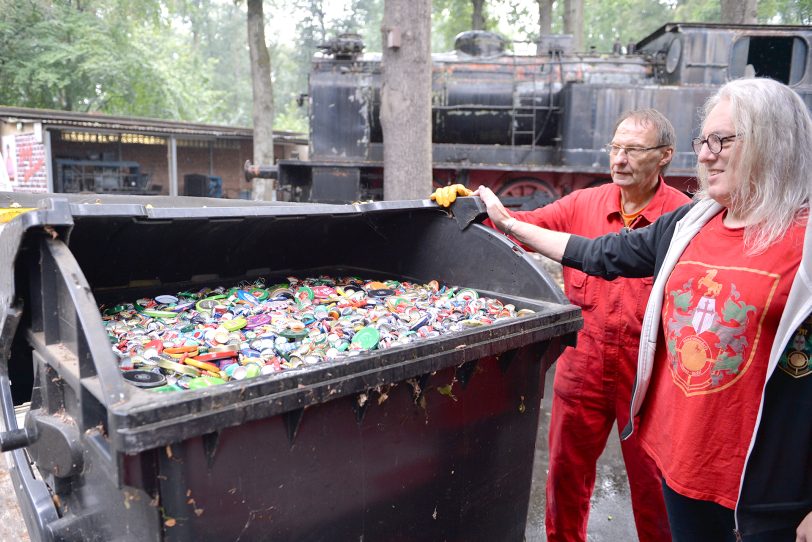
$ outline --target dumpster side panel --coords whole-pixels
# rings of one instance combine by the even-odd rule
[[[487,357],[476,362],[465,386],[454,366],[413,381],[402,382],[375,391],[307,407],[292,442],[283,415],[221,431],[215,450],[201,438],[190,439],[159,452],[164,510],[174,526],[165,530],[167,540],[278,540],[301,541],[336,540],[522,540],[527,511],[540,400],[539,381],[552,359],[538,343],[501,357]]]

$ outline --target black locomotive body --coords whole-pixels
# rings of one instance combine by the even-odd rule
[[[710,94],[728,80],[750,75],[772,77],[793,87],[812,109],[812,62],[809,55],[812,28],[801,26],[734,25],[670,23],[624,51],[618,46],[613,53],[574,53],[569,36],[549,36],[542,40],[544,54],[530,56],[505,53],[497,35],[482,33],[462,34],[455,52],[433,55],[433,171],[435,185],[459,182],[474,188],[485,183],[505,198],[528,198],[531,205],[564,195],[573,190],[609,181],[607,156],[601,150],[610,141],[616,117],[626,109],[656,107],[672,121],[677,133],[677,153],[667,173],[667,182],[687,191],[691,188],[695,161],[689,140],[697,134],[699,109]],[[282,160],[278,165],[280,199],[325,202],[383,199],[383,141],[380,123],[380,54],[360,54],[360,43],[348,48],[343,40],[329,53],[315,57],[309,82],[310,139],[308,160]]]

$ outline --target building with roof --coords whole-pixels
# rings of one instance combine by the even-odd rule
[[[147,194],[154,195],[194,195],[248,199],[252,187],[244,175],[244,164],[253,158],[253,130],[249,128],[50,110],[0,106],[0,151],[13,191],[26,192]],[[307,140],[305,135],[291,132],[274,131],[274,159],[307,158]]]

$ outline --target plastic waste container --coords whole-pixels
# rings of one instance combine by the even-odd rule
[[[581,313],[523,250],[498,233],[477,223],[483,209],[474,198],[462,198],[451,213],[425,201],[347,205],[275,204],[193,198],[0,194],[0,207],[32,207],[0,229],[0,389],[5,427],[0,444],[13,455],[12,477],[32,540],[213,540],[390,540],[523,540],[545,371],[582,326]],[[265,277],[321,275],[347,275],[460,285],[534,312],[530,315],[336,361],[192,391],[157,393],[125,383],[103,326],[99,306],[116,300]],[[24,427],[16,427],[9,380],[17,397],[30,396]]]

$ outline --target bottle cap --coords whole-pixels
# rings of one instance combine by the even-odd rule
[[[166,378],[161,374],[146,370],[128,370],[121,373],[126,381],[140,388],[155,388],[166,384]]]
[[[304,330],[298,330],[286,329],[279,332],[279,335],[288,339],[301,339],[308,336],[308,331]]]
[[[381,288],[377,289],[372,289],[368,290],[369,295],[374,297],[381,298],[391,296],[395,294],[395,290],[387,288]]]
[[[200,372],[197,368],[172,361],[161,358],[158,358],[157,366],[163,370],[184,375],[195,377],[200,376]]]
[[[225,320],[222,324],[225,329],[229,331],[235,331],[241,329],[246,326],[247,322],[245,318],[241,317],[237,317],[230,320]]]
[[[172,311],[150,309],[143,310],[143,314],[155,318],[175,318],[179,315]]]
[[[351,344],[363,350],[369,350],[374,348],[378,344],[380,337],[379,331],[376,328],[367,326],[362,328],[357,332],[355,334],[352,339]]]
[[[193,379],[189,381],[188,385],[188,389],[193,390],[209,387],[220,384],[224,384],[225,380],[213,376],[205,375]]]
[[[239,366],[234,369],[231,375],[231,377],[237,380],[241,380],[249,378],[253,378],[259,376],[261,373],[261,368],[258,364],[254,363],[247,363],[249,364]]]

